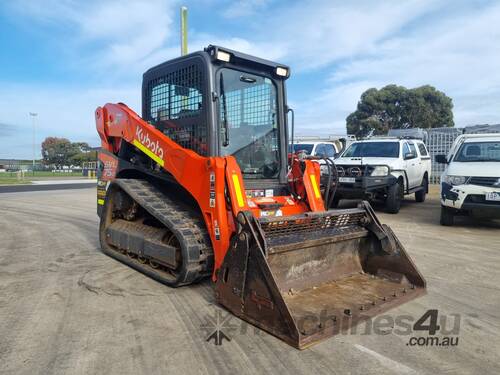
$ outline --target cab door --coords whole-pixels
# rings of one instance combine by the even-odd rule
[[[418,164],[421,162],[413,142],[405,142],[403,148],[403,156],[406,167],[406,170],[408,182],[408,188],[410,189],[420,185],[421,183],[421,177],[420,173],[421,165]]]

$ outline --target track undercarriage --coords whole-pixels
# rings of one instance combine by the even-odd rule
[[[173,287],[185,285],[195,282],[211,274],[213,265],[213,255],[211,245],[202,220],[192,209],[179,202],[175,202],[145,180],[127,179],[118,179],[108,192],[107,203],[101,216],[100,231],[100,239],[102,248],[105,253],[165,284]]]

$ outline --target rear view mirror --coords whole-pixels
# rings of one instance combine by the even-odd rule
[[[446,156],[442,154],[438,154],[440,155],[435,155],[435,161],[438,163],[443,164],[447,164],[448,162]]]

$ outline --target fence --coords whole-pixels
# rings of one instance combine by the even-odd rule
[[[445,166],[444,164],[440,164],[435,161],[435,155],[443,154],[447,155],[453,143],[457,137],[463,133],[463,129],[457,128],[436,128],[427,130],[427,141],[425,142],[428,150],[431,156],[432,170],[431,172],[430,183],[437,184],[440,182],[440,177],[444,170]]]

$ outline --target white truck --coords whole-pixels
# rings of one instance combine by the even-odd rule
[[[405,195],[414,194],[417,202],[424,202],[428,191],[428,185],[431,172],[431,159],[424,143],[418,139],[414,139],[390,137],[383,137],[353,142],[335,161],[338,179],[334,205],[341,199],[359,199],[376,200],[385,202],[386,211],[390,213],[399,213],[401,202]]]
[[[327,157],[333,160],[340,150],[338,148],[337,144],[333,142],[321,141],[316,142],[304,141],[298,141],[293,144],[293,149],[294,153],[298,153],[303,152],[308,156]]]
[[[459,215],[467,215],[500,218],[500,134],[465,134],[456,138],[450,150],[448,155],[435,155],[436,162],[446,164],[445,170],[441,176],[441,224],[447,226],[454,225],[454,216]]]

